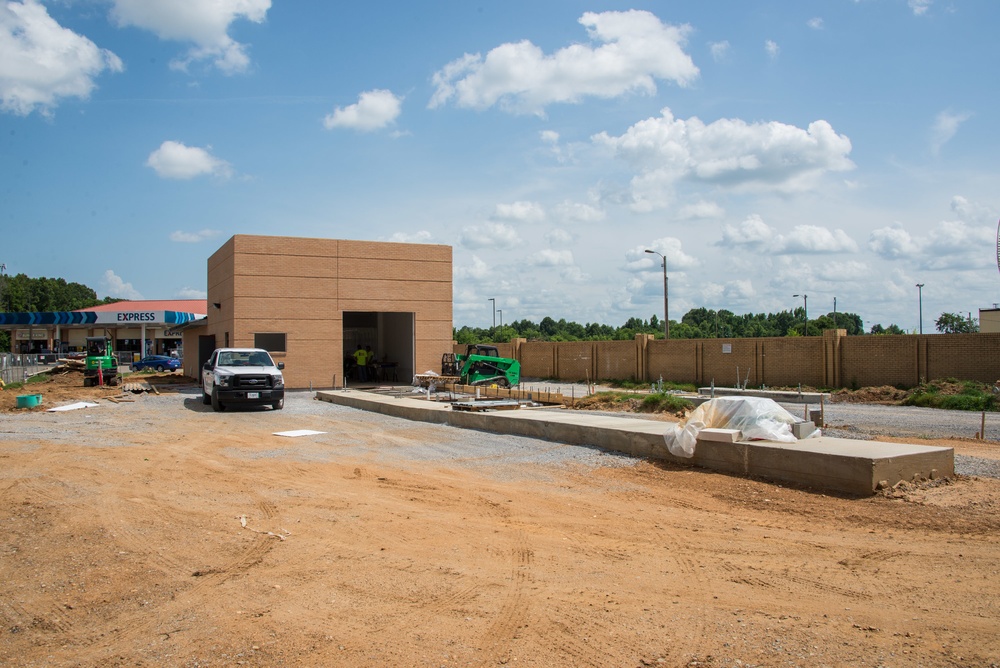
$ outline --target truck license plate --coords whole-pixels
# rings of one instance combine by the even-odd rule
[[[260,398],[260,396],[259,392],[247,392],[247,398],[250,399],[256,399]]]

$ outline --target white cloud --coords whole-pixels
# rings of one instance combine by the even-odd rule
[[[489,266],[478,256],[473,254],[471,258],[472,266],[463,266],[456,264],[453,269],[453,278],[457,283],[465,280],[476,281],[480,281],[487,278],[490,274]]]
[[[930,268],[967,268],[975,266],[987,266],[996,262],[995,231],[992,227],[970,225],[962,221],[941,221],[926,237],[924,265]]]
[[[908,5],[916,16],[921,16],[927,13],[931,5],[933,0],[908,0]]]
[[[495,220],[504,220],[519,223],[537,223],[545,220],[545,212],[542,206],[534,202],[519,201],[508,204],[498,204],[492,217],[491,218]]]
[[[777,43],[772,40],[765,40],[765,50],[769,57],[773,60],[777,58],[780,53],[780,48]]]
[[[666,256],[668,273],[674,271],[695,268],[701,264],[699,260],[683,251],[681,240],[673,237],[666,237],[653,240],[649,246],[637,246],[626,251],[627,269],[633,271],[648,271],[662,268],[662,259],[654,253],[646,253],[646,249],[655,251]]]
[[[46,8],[35,0],[24,0],[24,2],[0,2],[0,110],[24,116],[36,110],[49,117],[60,98],[74,97],[86,100],[95,87],[94,78],[106,70],[120,73],[124,68],[121,59],[109,50],[99,48],[87,38],[61,26],[49,15]]]
[[[977,202],[971,202],[965,197],[957,195],[953,197],[950,206],[951,210],[957,214],[961,219],[972,222],[987,223],[991,224],[995,221],[994,210]]]
[[[896,259],[914,257],[920,250],[920,246],[899,223],[892,226],[875,229],[870,235],[868,245],[869,249],[881,257],[887,259]]]
[[[568,201],[568,200],[556,205],[556,214],[562,221],[573,222],[590,223],[603,221],[606,217],[606,211],[600,207],[585,203]]]
[[[726,58],[730,51],[730,43],[724,40],[719,42],[710,42],[709,47],[712,58],[717,62],[721,62]]]
[[[429,231],[425,230],[421,230],[413,233],[407,232],[396,232],[389,237],[389,241],[401,243],[429,243],[433,237]]]
[[[953,270],[962,271],[977,270],[995,265],[996,221],[993,210],[956,195],[951,202],[951,209],[963,219],[941,221],[927,228],[926,232],[918,235],[912,234],[899,223],[874,230],[870,235],[868,246],[871,251],[885,260],[902,260],[910,267],[914,266],[930,270]]]
[[[504,249],[510,249],[521,245],[522,241],[514,228],[506,224],[489,222],[481,224],[469,226],[463,229],[459,242],[465,247],[475,249],[481,248]]]
[[[841,262],[833,262],[825,261],[816,265],[815,270],[816,277],[822,280],[838,283],[849,282],[859,282],[868,283],[872,274],[871,270],[865,263],[853,260]]]
[[[480,54],[465,54],[434,74],[433,81],[436,89],[428,107],[435,108],[453,100],[458,107],[484,109],[497,105],[509,112],[542,114],[546,106],[553,103],[576,103],[585,97],[613,98],[630,92],[655,93],[657,79],[669,81],[685,86],[698,77],[698,69],[683,49],[690,27],[664,24],[654,15],[645,11],[632,10],[624,12],[585,13],[579,20],[595,44],[575,44],[547,55],[537,46],[526,40],[516,43],[505,43],[491,50],[484,59]]]
[[[823,29],[824,25],[824,20],[820,17],[815,17],[807,20],[807,26],[815,30],[819,30]]]
[[[568,244],[573,241],[572,235],[567,231],[561,228],[553,228],[546,232],[544,235],[545,240],[552,246],[560,246]]]
[[[367,132],[383,128],[395,122],[401,112],[402,97],[398,97],[388,90],[378,89],[361,93],[357,103],[343,108],[337,107],[332,114],[327,115],[324,119],[324,127],[328,129],[337,128],[348,128]]]
[[[664,108],[661,116],[639,121],[620,136],[613,137],[604,132],[592,137],[594,144],[610,149],[614,155],[626,161],[638,172],[631,184],[635,208],[642,211],[664,206],[670,201],[670,188],[681,178],[742,190],[792,192],[810,190],[826,172],[852,170],[854,165],[847,156],[851,150],[851,142],[846,136],[836,134],[828,122],[822,120],[814,121],[805,129],[777,122],[750,124],[738,119],[722,119],[706,125],[696,117],[686,120],[674,118],[669,108]]]
[[[271,5],[271,0],[213,0],[209,3],[202,0],[113,0],[112,18],[120,27],[133,26],[151,31],[161,39],[188,42],[195,44],[184,57],[175,60],[170,64],[173,69],[185,71],[193,63],[209,60],[221,71],[227,74],[243,72],[249,68],[250,61],[246,46],[235,41],[228,34],[231,23],[243,19],[262,24]]]
[[[196,243],[217,237],[223,232],[212,229],[203,229],[196,232],[173,231],[169,237],[171,241],[183,243]]]
[[[788,254],[795,253],[827,253],[856,252],[858,248],[856,242],[852,239],[840,228],[832,231],[826,228],[812,225],[798,225],[793,228],[790,234],[779,239],[780,248],[775,251]]]
[[[719,204],[702,200],[682,206],[678,211],[678,217],[685,219],[704,219],[721,218],[725,215],[725,211]]]
[[[735,226],[727,224],[723,226],[723,233],[720,245],[760,245],[772,242],[778,237],[776,230],[765,223],[758,214],[752,214]]]
[[[177,297],[183,299],[203,299],[207,298],[207,291],[188,287],[184,287],[177,292]]]
[[[937,115],[931,130],[931,150],[936,155],[944,145],[954,137],[958,130],[960,125],[973,116],[969,113],[952,113],[949,111],[943,111]]]
[[[232,168],[227,162],[212,156],[208,150],[196,147],[188,147],[182,143],[168,140],[162,143],[160,147],[151,153],[147,160],[146,164],[155,170],[160,177],[165,178],[186,180],[203,175],[212,175],[224,178],[228,178],[232,173]]]
[[[747,246],[756,248],[770,255],[789,254],[807,254],[857,252],[859,246],[841,229],[831,231],[826,228],[810,225],[795,226],[787,236],[780,234],[757,214],[752,214],[736,226],[725,224],[719,246]]]
[[[532,254],[529,258],[529,264],[536,266],[573,266],[573,255],[571,251],[566,249],[544,249]]]
[[[936,270],[965,270],[990,267],[996,262],[995,228],[992,224],[986,225],[969,224],[963,221],[941,221],[926,234],[915,238],[899,224],[872,231],[868,246],[871,250],[886,260],[906,260],[923,269]]]
[[[132,285],[115,274],[113,270],[109,269],[104,274],[102,283],[109,297],[120,298],[132,300],[140,300],[144,297]]]
[[[744,303],[748,300],[754,298],[757,294],[753,286],[752,280],[748,278],[746,279],[738,279],[728,282],[724,285],[723,296],[727,301],[734,301],[740,303]]]
[[[558,144],[560,137],[559,133],[555,131],[549,130],[544,130],[539,133],[542,141],[549,144],[556,145]]]

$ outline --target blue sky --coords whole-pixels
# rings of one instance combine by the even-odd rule
[[[858,313],[864,321],[918,330],[918,283],[923,283],[924,332],[941,312],[973,313],[1000,301],[995,239],[1000,209],[997,29],[1000,4],[992,0],[900,0],[595,2],[394,2],[334,3],[300,0],[21,0],[0,2],[0,260],[11,274],[60,277],[94,286],[100,296],[158,299],[205,297],[206,259],[232,234],[265,234],[450,244],[454,249],[454,325],[492,325],[491,297],[507,321],[546,317],[620,325],[630,317],[663,316],[662,269],[654,250],[667,256],[672,319],[697,306],[743,313],[793,310],[807,293],[810,317],[836,310]]]

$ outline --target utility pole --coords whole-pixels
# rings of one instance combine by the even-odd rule
[[[797,297],[802,296],[804,301],[804,331],[803,335],[808,337],[808,318],[807,303],[808,295],[804,294],[800,295],[796,294],[792,297]]]
[[[664,329],[665,339],[669,340],[669,322],[668,299],[668,288],[667,265],[666,255],[646,248],[645,253],[655,254],[661,257],[662,261],[664,288]]]
[[[919,332],[922,336],[923,333],[922,326],[922,289],[925,284],[915,284],[918,289],[919,316]]]

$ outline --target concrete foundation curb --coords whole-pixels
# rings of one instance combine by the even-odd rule
[[[598,415],[577,411],[552,409],[485,412],[453,411],[450,404],[419,399],[392,397],[351,390],[315,393],[317,399],[336,404],[402,418],[488,432],[508,434],[617,451],[638,457],[741,475],[748,475],[858,496],[871,495],[882,485],[954,476],[954,451],[950,448],[819,437],[788,443],[761,441],[724,442],[719,440],[699,439],[693,458],[674,457],[666,448],[663,435],[671,427],[671,423],[633,418]]]

